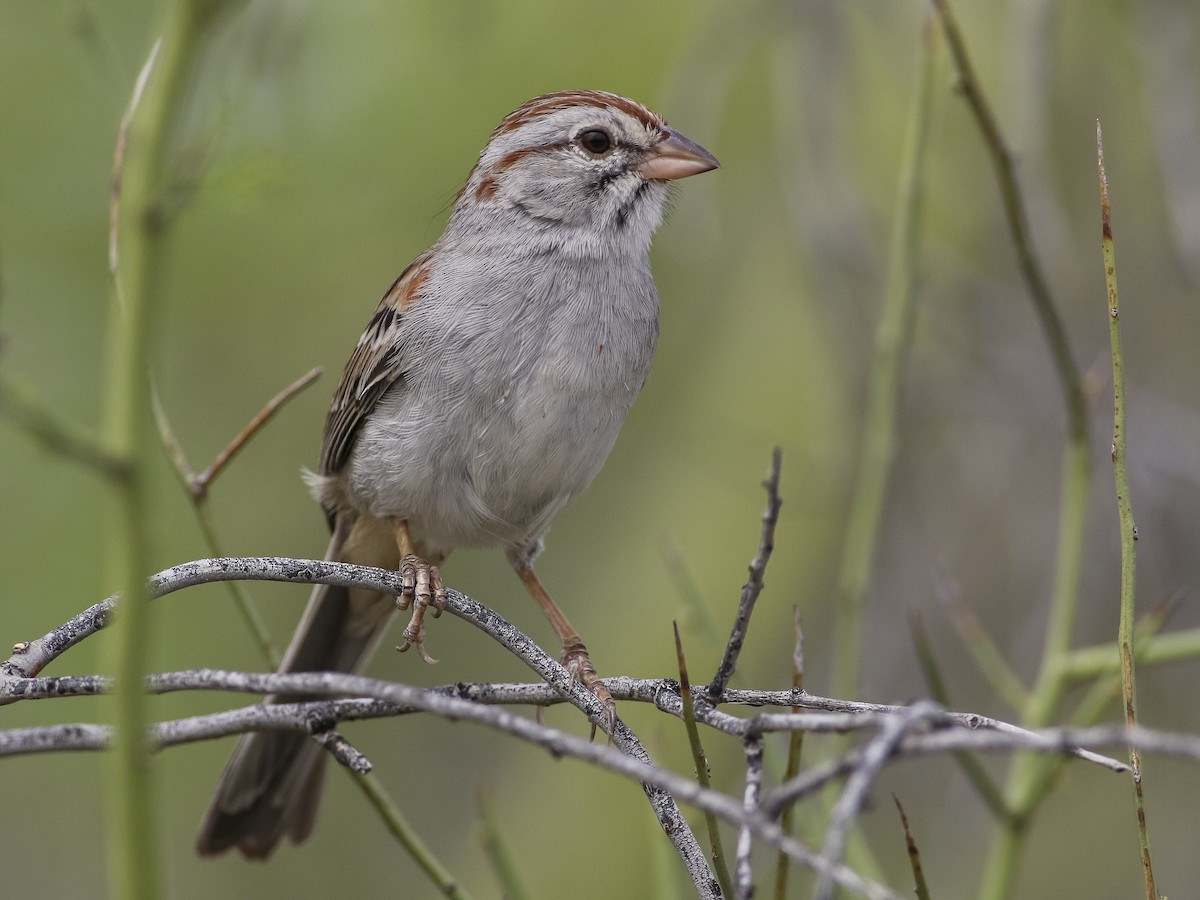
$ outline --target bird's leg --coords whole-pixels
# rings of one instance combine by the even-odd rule
[[[599,677],[582,640],[563,612],[549,595],[536,574],[529,559],[520,557],[509,557],[513,568],[554,629],[562,644],[561,664],[571,676],[573,680],[577,679],[605,706],[607,731],[611,738],[616,720],[616,704],[610,693]]]
[[[424,647],[425,629],[423,622],[426,609],[432,605],[435,619],[444,611],[447,597],[439,569],[415,554],[415,548],[406,519],[393,519],[392,523],[396,541],[400,554],[399,571],[402,577],[402,590],[396,601],[397,608],[403,611],[412,608],[411,618],[403,633],[404,642],[396,648],[401,653],[414,646],[425,663],[435,664],[438,660],[430,655]]]

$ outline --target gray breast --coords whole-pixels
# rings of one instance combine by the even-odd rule
[[[401,351],[406,373],[383,397],[364,425],[343,482],[358,505],[375,515],[406,518],[425,543],[439,549],[468,546],[522,545],[538,538],[558,511],[589,484],[601,467],[650,368],[658,331],[657,297],[645,258],[621,266],[603,266],[584,260],[516,266],[504,273],[470,258],[446,255],[429,281],[439,288],[405,312]]]

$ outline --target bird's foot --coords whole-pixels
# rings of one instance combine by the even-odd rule
[[[426,609],[432,607],[434,618],[439,617],[445,608],[447,597],[439,569],[410,553],[400,560],[399,568],[402,578],[402,590],[396,599],[396,607],[402,611],[412,609],[411,618],[403,633],[403,643],[395,648],[403,653],[412,647],[416,648],[423,661],[433,665],[439,661],[428,653],[424,645],[425,634],[424,617]]]
[[[606,729],[611,742],[616,722],[616,703],[605,685],[598,675],[585,647],[581,642],[576,641],[564,646],[560,663],[571,676],[572,683],[578,681],[603,704],[605,709]],[[592,738],[595,734],[595,726],[593,722]]]

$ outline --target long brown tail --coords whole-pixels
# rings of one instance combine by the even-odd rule
[[[274,730],[247,734],[241,738],[222,775],[201,826],[196,845],[199,855],[216,855],[235,847],[250,859],[267,859],[285,834],[294,844],[304,841],[313,829],[322,787],[327,753],[304,733]],[[317,585],[281,665],[280,672],[340,671],[361,671],[385,631],[395,609],[392,597],[380,593],[337,586]],[[350,524],[339,518],[326,558],[395,569],[399,555],[388,533],[360,519],[351,532]],[[268,697],[272,702],[291,702],[313,698],[290,695]]]

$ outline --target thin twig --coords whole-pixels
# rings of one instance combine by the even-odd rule
[[[374,773],[352,773],[355,781],[388,829],[441,894],[454,900],[471,900],[470,896],[460,882],[440,861],[425,843],[399,807],[385,789]]]
[[[1120,528],[1121,558],[1121,597],[1118,641],[1122,675],[1122,691],[1126,724],[1131,727],[1137,723],[1135,680],[1135,585],[1138,533],[1132,510],[1128,472],[1123,354],[1119,325],[1119,311],[1115,256],[1107,176],[1105,171],[1101,127],[1098,119],[1096,130],[1102,221],[1102,244],[1107,292],[1113,379],[1114,416],[1111,451]],[[1147,900],[1159,900],[1152,866],[1143,791],[1143,772],[1136,748],[1130,748],[1130,760],[1135,798],[1136,818]]]
[[[34,677],[51,662],[75,644],[108,626],[117,603],[115,595],[83,611],[41,637],[32,641],[23,641],[14,645],[12,654],[4,663],[0,663],[0,675],[15,677]],[[13,701],[0,699],[0,703]]]
[[[916,291],[924,189],[922,177],[927,144],[936,58],[936,32],[928,20],[922,26],[921,56],[907,124],[889,250],[888,279],[873,342],[874,347],[861,443],[838,575],[835,606],[833,691],[843,696],[858,696],[865,608],[895,452],[903,370],[910,342],[916,304]]]
[[[833,712],[762,714],[741,718],[710,709],[704,700],[704,688],[692,687],[697,722],[742,740],[769,733],[798,731],[817,734],[842,734],[878,730],[908,708],[821,698],[802,693],[743,690],[727,693],[721,700],[726,704],[790,706],[808,703],[818,708],[837,707]],[[928,752],[935,745],[939,752],[965,747],[973,749],[1008,749],[1018,747],[1066,753],[1118,773],[1130,771],[1121,761],[1059,743],[1048,744],[1039,733],[975,714],[944,712],[945,722],[956,727],[938,738],[909,736],[899,750],[903,754]],[[210,690],[262,694],[306,692],[294,687],[296,674],[230,672],[225,670],[203,669],[154,674],[146,679],[146,691],[156,694],[195,690]],[[112,680],[95,674],[36,678],[14,677],[0,678],[0,703],[74,696],[90,696],[111,691]],[[487,705],[551,705],[568,701],[556,687],[545,684],[479,684],[459,683],[429,688],[430,692]],[[653,703],[660,711],[682,718],[684,707],[676,684],[664,679],[638,679],[614,677],[603,680],[616,701]],[[792,798],[787,795],[793,780],[775,789],[763,807],[781,811]],[[996,739],[969,737],[974,734],[1000,734]],[[324,715],[329,722],[339,721],[332,711]],[[798,779],[812,779],[812,768]],[[414,711],[402,709],[389,713],[394,715]]]
[[[835,703],[844,709],[835,712],[762,714],[741,718],[709,710],[703,700],[705,688],[693,687],[698,722],[743,740],[770,733],[797,731],[818,734],[842,734],[880,730],[909,708],[840,701],[776,691],[740,691],[725,696],[722,702],[785,706],[812,701],[821,705]],[[991,750],[1023,748],[1077,756],[1115,772],[1129,772],[1127,764],[1062,742],[1059,732],[1035,732],[972,714],[943,712],[948,731],[908,736],[898,750],[900,756],[965,748]],[[300,675],[293,673],[254,673],[203,669],[154,674],[145,680],[146,691],[155,694],[199,690],[258,694],[329,693],[338,682],[339,673]],[[430,693],[490,706],[549,705],[568,701],[556,688],[545,684],[479,684],[458,683],[425,689]],[[12,677],[0,678],[0,699],[4,702],[95,695],[112,691],[112,679],[94,674],[35,678]],[[682,702],[677,687],[668,680],[617,677],[604,680],[615,700],[651,703],[664,712],[682,718]],[[345,718],[409,714],[416,708],[374,709],[368,714],[353,707],[343,713],[333,707],[307,710],[329,726]],[[777,813],[803,791],[793,792],[793,785],[814,779],[814,769],[774,789],[762,807]],[[342,685],[342,694],[352,693],[352,682]]]
[[[1024,202],[1016,177],[1013,159],[977,77],[948,0],[933,0],[958,78],[959,87],[978,126],[992,162],[1020,272],[1029,293],[1053,362],[1067,410],[1068,439],[1064,454],[1055,575],[1039,673],[1023,713],[1024,723],[1032,727],[1045,726],[1058,706],[1067,685],[1062,673],[1064,659],[1069,654],[1078,603],[1090,478],[1087,399],[1084,384],[1070,350],[1065,329],[1031,241]],[[1045,796],[1051,762],[1026,756],[1013,762],[1005,793],[1014,818],[993,846],[980,879],[982,900],[1000,900],[1011,895],[1019,853],[1030,831],[1021,826]]]
[[[490,796],[486,791],[479,794],[478,804],[483,831],[483,847],[501,888],[501,896],[506,900],[525,900],[529,896],[519,875],[506,841],[503,828],[497,818]]]
[[[208,467],[192,479],[191,489],[196,498],[204,498],[213,481],[244,446],[278,411],[281,407],[320,377],[323,369],[317,366],[274,396],[228,445],[219,453]]]
[[[863,750],[861,763],[852,772],[835,807],[827,831],[822,857],[829,867],[820,875],[814,896],[819,900],[832,900],[836,886],[826,873],[831,870],[840,862],[850,831],[866,799],[867,794],[884,765],[910,731],[931,722],[935,722],[943,716],[942,708],[929,701],[921,701],[908,708],[905,713],[894,718]]]
[[[746,768],[743,804],[748,817],[758,813],[762,781],[764,744],[761,737],[747,739],[744,745]],[[752,862],[753,836],[749,827],[745,823],[739,831],[735,869],[736,875],[736,897],[740,900],[750,900],[754,894]]]
[[[926,632],[919,616],[914,613],[910,618],[910,629],[918,662],[931,698],[944,707],[950,706],[951,701]],[[1010,822],[1012,817],[1002,792],[984,767],[973,755],[966,753],[954,753],[955,760],[990,811],[1002,822]]]
[[[703,748],[695,718],[695,701],[692,692],[678,625],[673,623],[675,645],[681,686],[682,714],[698,782],[704,788],[710,788],[710,776],[707,757]],[[714,814],[705,813],[705,823],[711,849],[711,855],[716,876],[725,895],[734,896],[734,886],[728,870],[718,822]]]
[[[781,466],[781,450],[777,447],[773,449],[770,472],[763,485],[768,495],[768,503],[762,517],[762,527],[758,551],[749,568],[749,579],[743,587],[739,605],[732,630],[722,659],[707,692],[710,702],[714,703],[720,698],[736,668],[738,658],[745,640],[750,618],[757,600],[764,586],[764,574],[774,547],[774,535],[782,502],[778,492]]]
[[[121,481],[129,476],[128,461],[110,452],[91,432],[72,420],[54,412],[48,403],[30,390],[6,377],[0,376],[0,414],[8,418],[49,450],[85,466],[114,481]]]
[[[373,766],[369,759],[343,736],[339,731],[331,730],[321,731],[313,735],[313,740],[319,744],[330,753],[334,760],[343,766],[361,775],[365,775],[372,770]]]
[[[311,733],[314,722],[327,729],[333,712],[345,709],[362,718],[385,714],[387,706],[431,713],[452,721],[472,722],[518,737],[559,757],[572,756],[633,780],[665,797],[675,796],[700,810],[710,810],[735,826],[747,825],[758,839],[789,854],[798,863],[828,874],[835,882],[873,897],[894,899],[899,895],[865,880],[842,866],[823,863],[814,852],[782,834],[774,823],[761,813],[747,813],[740,802],[709,789],[703,789],[689,778],[655,767],[646,757],[632,753],[628,743],[636,740],[619,720],[612,747],[558,731],[499,707],[487,707],[449,694],[343,673],[279,673],[254,677],[281,693],[336,697],[348,694],[367,699],[326,701],[315,705],[311,703],[253,705],[242,709],[161,723],[151,728],[151,742],[162,747],[272,727]],[[0,731],[0,756],[51,750],[100,750],[111,745],[111,728],[83,724]],[[702,897],[722,897],[719,887],[709,874],[707,883],[693,878]],[[667,821],[658,809],[663,828],[687,828],[685,820]]]
[[[543,684],[458,684],[429,688],[395,687],[429,697],[418,703],[344,699],[261,705],[181,721],[191,730],[188,740],[232,735],[255,729],[284,728],[314,733],[345,721],[389,717],[424,711],[446,716],[451,712],[438,706],[438,697],[483,708],[566,702],[560,693]],[[1081,745],[1120,747],[1137,746],[1143,750],[1200,761],[1200,737],[1137,727],[1130,729],[1122,725],[1045,729],[1034,732],[1012,726],[1006,729],[975,729],[955,726],[954,715],[945,712],[937,730],[907,734],[894,751],[897,758],[962,750],[1002,752],[1018,750],[1069,756]],[[256,673],[201,669],[156,674],[147,678],[146,689],[152,693],[198,690],[257,694],[309,694],[320,696],[372,695],[392,683],[356,680],[361,677],[342,673]],[[96,695],[112,691],[113,679],[95,675],[34,678],[0,678],[0,691],[9,701]],[[814,715],[780,714],[770,730],[800,729],[825,734],[883,730],[899,717],[896,712],[866,712]],[[777,815],[788,804],[830,778],[813,774],[823,767],[813,767],[795,779],[763,794],[760,806],[769,815]],[[652,702],[670,689],[667,680],[605,679],[615,699],[624,702]],[[61,726],[0,731],[9,753],[18,751],[12,735],[36,736],[36,750],[101,749],[100,745],[46,742],[45,734]],[[858,747],[834,764],[844,772],[861,763]],[[1092,753],[1093,757],[1115,772],[1129,772],[1127,764]],[[746,728],[738,736],[744,739],[765,733],[762,729]],[[764,695],[761,701],[770,703],[779,692],[739,692]],[[360,690],[366,682],[371,690]]]
[[[195,477],[195,472],[188,459],[182,444],[171,425],[154,379],[152,377],[150,388],[152,410],[160,439],[176,473],[184,487],[192,494],[191,484]]]
[[[951,625],[970,654],[977,668],[1000,697],[1015,711],[1019,713],[1025,710],[1028,704],[1029,693],[968,604],[963,600],[959,586],[947,572],[942,571],[935,574],[935,593]]]
[[[799,607],[793,607],[795,639],[792,661],[792,684],[793,692],[802,692],[804,667],[803,646],[804,639],[801,615]],[[803,731],[794,731],[789,735],[787,760],[785,768],[784,781],[795,778],[799,771],[804,735]],[[787,885],[790,868],[790,862],[785,854],[779,854],[776,867],[775,884],[775,900],[785,900],[787,892]],[[789,805],[784,809],[781,819],[781,830],[790,837],[794,832],[794,805]],[[801,708],[794,706],[790,708],[793,713],[799,713]]]
[[[906,847],[914,879],[914,892],[918,900],[930,900],[930,894],[924,875],[919,850],[910,829],[906,813],[898,797],[893,792],[892,797],[899,814],[905,838]]]
[[[1087,437],[1087,411],[1082,379],[1071,352],[1065,328],[1032,243],[1024,201],[1016,177],[1013,158],[975,72],[963,38],[947,0],[931,0],[938,16],[957,75],[959,88],[979,128],[994,169],[1020,270],[1032,300],[1044,334],[1048,342],[1067,406],[1071,434]]]

